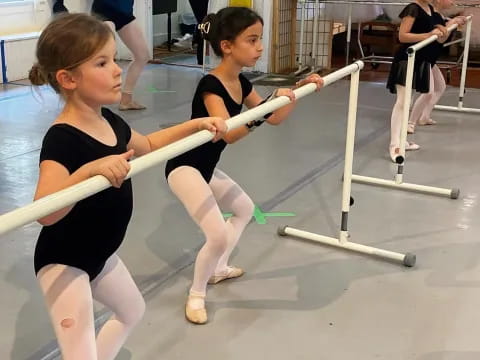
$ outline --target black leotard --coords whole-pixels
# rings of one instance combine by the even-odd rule
[[[247,78],[240,74],[239,79],[241,83],[242,91],[242,103],[238,104],[232,99],[227,90],[218,78],[213,75],[209,74],[201,79],[197,87],[192,104],[192,119],[202,117],[206,117],[210,116],[205,106],[203,97],[205,93],[209,93],[217,95],[223,99],[226,109],[231,117],[237,115],[241,112],[244,100],[251,93],[253,86]],[[171,171],[181,166],[190,166],[198,170],[207,183],[211,180],[215,168],[220,158],[222,152],[227,145],[225,141],[221,140],[215,143],[209,142],[168,161],[165,170],[165,175],[167,178]]]
[[[435,65],[439,58],[441,56],[445,49],[442,43],[440,43],[437,41],[433,43],[433,45],[431,51],[430,51],[428,56],[430,61],[432,65]],[[439,13],[435,11],[432,15],[433,17],[433,21],[435,25],[440,25],[445,26],[447,22],[445,18]],[[447,42],[451,41],[455,32],[456,31],[452,31],[449,36],[449,38],[445,41]]]
[[[110,21],[114,23],[116,32],[120,30],[126,25],[135,20],[135,16],[133,14],[133,10],[134,0],[93,0],[91,12],[99,16],[102,20],[106,21]]]
[[[417,51],[415,58],[414,74],[412,88],[419,92],[428,93],[429,91],[431,62],[428,54],[436,47],[433,43]],[[435,12],[433,7],[429,5],[430,11],[432,15],[430,15],[419,5],[415,3],[411,3],[405,7],[399,15],[400,19],[409,16],[415,19],[410,32],[416,34],[430,33],[434,28],[435,24],[433,15]],[[392,93],[396,93],[396,85],[400,85],[405,86],[408,54],[407,56],[407,48],[415,44],[413,43],[402,43],[395,55],[391,67],[389,77],[387,83],[387,87]]]
[[[126,180],[119,189],[111,187],[77,203],[66,216],[53,225],[42,227],[36,246],[34,258],[35,273],[45,266],[51,264],[62,264],[78,268],[86,272],[89,276],[91,281],[101,272],[107,260],[118,248],[122,242],[132,213],[132,188],[130,180]],[[117,145],[109,146],[102,143],[78,129],[67,124],[56,124],[49,129],[44,138],[40,155],[40,162],[47,160],[53,160],[63,165],[71,174],[85,164],[103,157],[126,152],[131,135],[130,127],[118,116],[107,109],[102,109],[102,114],[112,127],[117,139]]]

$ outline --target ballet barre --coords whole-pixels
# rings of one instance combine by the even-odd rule
[[[358,69],[351,74],[350,83],[350,87],[346,141],[344,170],[343,179],[341,220],[341,224],[338,238],[321,235],[287,226],[280,227],[276,232],[281,236],[290,236],[349,251],[376,257],[403,264],[408,267],[413,267],[416,262],[416,255],[409,253],[404,254],[377,248],[349,241],[348,218],[351,205],[353,205],[353,199],[351,196],[351,186],[356,123],[360,72],[364,65],[362,61],[358,61],[352,65],[357,65]]]
[[[405,100],[403,106],[403,113],[400,140],[400,150],[395,160],[397,167],[397,171],[394,180],[388,180],[372,177],[356,175],[352,175],[352,181],[358,183],[381,186],[395,189],[418,192],[434,195],[445,196],[455,200],[459,197],[460,191],[458,188],[449,189],[408,183],[403,182],[404,169],[405,165],[405,150],[407,139],[408,120],[409,120],[411,100],[412,94],[413,80],[416,52],[439,39],[437,35],[433,35],[428,38],[408,48],[407,51],[408,56],[405,91]],[[449,32],[455,31],[459,24],[454,24],[448,27]],[[472,16],[467,17],[468,24],[471,24]]]
[[[18,227],[28,224],[95,194],[110,187],[110,182],[103,176],[97,175],[72,186],[37,200],[25,206],[16,209],[0,216],[0,236]],[[203,130],[143,156],[136,158],[130,162],[131,168],[126,178],[130,178],[144,171],[212,140],[214,135],[207,130]],[[227,120],[227,125],[229,130],[235,129],[278,109],[290,103],[290,99],[285,96],[281,96]],[[359,63],[355,63],[326,76],[323,81],[326,86],[360,69]],[[294,90],[295,96],[299,99],[316,91],[316,84],[311,83]]]

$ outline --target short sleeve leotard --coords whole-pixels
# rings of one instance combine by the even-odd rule
[[[415,61],[413,87],[417,92],[426,93],[429,91],[431,62],[432,60],[429,55],[434,51],[437,45],[433,43],[416,52]],[[409,16],[415,19],[410,32],[416,34],[430,33],[435,27],[435,12],[433,7],[429,5],[431,16],[419,5],[415,3],[411,3],[403,9],[399,16],[402,19]],[[405,86],[407,63],[408,57],[407,52],[407,48],[415,44],[413,43],[403,43],[395,54],[387,83],[387,87],[392,93],[396,93],[396,85],[400,85]]]
[[[132,212],[132,205],[133,201],[131,180],[126,180],[120,188],[109,188],[76,203],[69,213],[55,224],[42,227],[35,249],[34,260],[35,273],[39,272],[44,266],[52,264],[62,264],[78,268],[86,272],[89,276],[91,281],[101,272],[107,260],[119,247],[123,240]],[[63,165],[71,174],[87,163],[109,155],[121,154],[127,151],[127,145],[131,136],[130,127],[118,116],[107,109],[102,109],[102,115],[108,121],[116,136],[118,143],[114,146],[109,146],[100,142],[91,136],[68,124],[56,124],[50,127],[43,140],[39,161],[52,160]]]
[[[135,17],[133,13],[134,0],[93,0],[91,12],[99,17],[105,21],[110,21],[114,23],[116,32],[120,30],[125,26],[135,20]]]
[[[242,89],[242,103],[237,103],[232,99],[227,90],[218,78],[213,75],[209,74],[201,79],[197,87],[192,104],[192,119],[202,117],[206,117],[210,116],[204,103],[204,94],[209,93],[217,95],[223,99],[226,109],[231,117],[237,115],[241,112],[245,98],[251,93],[253,87],[249,80],[240,73],[239,78]],[[209,142],[191,150],[179,156],[168,161],[166,165],[165,172],[166,178],[175,169],[181,166],[190,166],[198,170],[207,183],[211,180],[215,168],[220,159],[221,154],[227,145],[225,141],[221,140],[215,143]]]

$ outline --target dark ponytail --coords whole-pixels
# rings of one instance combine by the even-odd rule
[[[221,9],[217,14],[212,13],[207,15],[199,26],[202,35],[205,40],[209,41],[216,55],[222,58],[223,54],[221,48],[221,41],[226,40],[233,41],[247,28],[259,22],[263,25],[264,23],[262,17],[249,8],[241,7],[229,7]]]

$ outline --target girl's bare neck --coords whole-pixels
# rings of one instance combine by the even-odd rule
[[[220,64],[214,69],[210,72],[214,75],[226,82],[231,82],[238,81],[238,77],[243,67],[234,62],[224,58]]]

